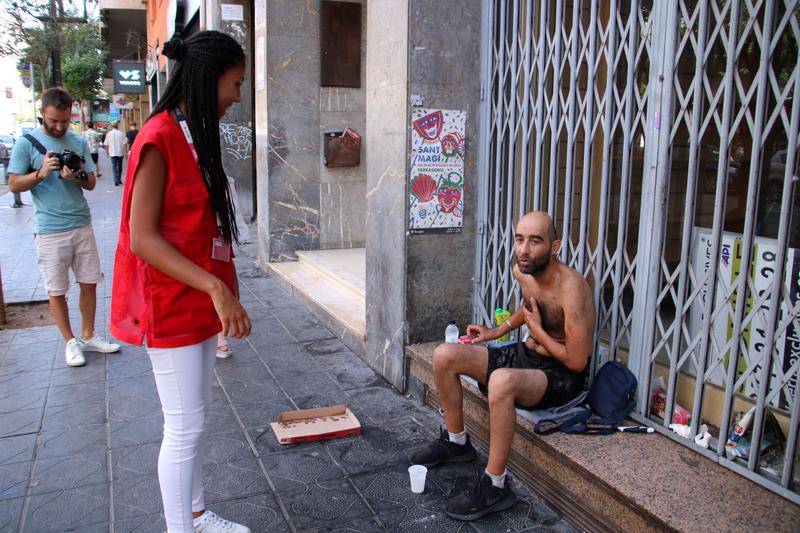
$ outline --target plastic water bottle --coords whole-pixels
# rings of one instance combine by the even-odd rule
[[[459,343],[459,330],[454,320],[450,320],[446,328],[445,333],[445,343]]]
[[[495,311],[495,326],[500,327],[511,317],[511,313],[507,311],[502,308],[497,308]],[[502,342],[509,341],[511,338],[511,331],[497,339],[497,341]]]

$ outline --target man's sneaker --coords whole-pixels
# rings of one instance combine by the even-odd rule
[[[195,533],[250,533],[250,529],[243,525],[232,522],[224,519],[207,509],[200,517],[194,519],[193,522]]]
[[[413,464],[418,464],[423,465],[429,468],[444,463],[464,463],[474,461],[477,455],[475,449],[471,444],[469,435],[466,436],[466,444],[460,445],[449,441],[449,436],[446,429],[441,429],[439,439],[416,451],[411,455],[410,459]]]
[[[455,519],[466,521],[476,520],[488,514],[510,508],[516,503],[516,497],[509,486],[508,479],[504,480],[504,487],[501,489],[494,486],[491,479],[484,473],[474,486],[449,499],[445,506],[445,513]]]
[[[76,367],[85,365],[86,361],[81,349],[80,342],[74,338],[66,343],[65,352],[66,365]]]
[[[102,338],[95,335],[93,338],[85,340],[80,339],[80,344],[83,351],[90,351],[104,353],[113,353],[119,351],[121,347],[119,344],[109,342]]]

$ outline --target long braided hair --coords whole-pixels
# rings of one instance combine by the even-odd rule
[[[167,57],[177,61],[176,67],[167,84],[165,91],[154,108],[149,118],[166,110],[171,110],[184,100],[188,125],[196,150],[200,169],[214,209],[220,221],[224,238],[230,242],[238,242],[238,232],[235,221],[235,210],[221,158],[218,106],[218,79],[230,68],[245,66],[245,55],[241,46],[229,35],[216,31],[202,31],[184,40],[177,35],[165,43],[162,52]]]

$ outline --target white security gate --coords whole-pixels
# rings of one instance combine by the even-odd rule
[[[483,90],[479,236],[475,294],[475,321],[490,323],[495,307],[515,308],[518,297],[511,274],[514,224],[524,212],[539,208],[552,214],[562,238],[561,260],[584,274],[593,286],[598,316],[594,368],[609,358],[623,357],[640,380],[636,417],[683,443],[800,504],[800,470],[797,466],[800,407],[796,392],[800,362],[800,212],[795,187],[798,172],[800,0],[573,0],[495,0],[484,2]],[[751,429],[737,446],[726,446],[736,413],[746,414]],[[677,437],[667,429],[671,421],[692,421],[690,438]],[[704,423],[713,437],[707,450],[693,441]]]

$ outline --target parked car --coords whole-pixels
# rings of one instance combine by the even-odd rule
[[[0,142],[1,142],[5,145],[9,152],[12,150],[15,143],[15,139],[12,135],[0,134]]]

